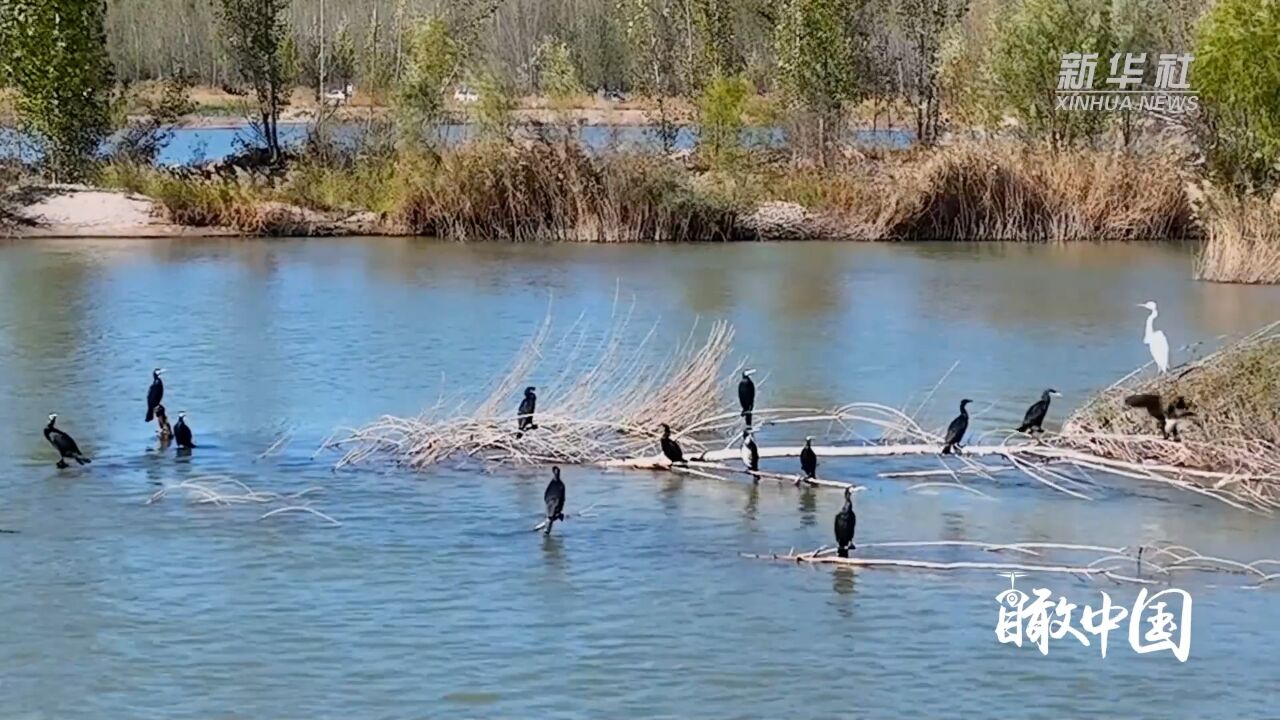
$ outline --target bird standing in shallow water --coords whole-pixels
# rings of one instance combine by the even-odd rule
[[[941,454],[951,454],[952,450],[959,451],[961,442],[968,429],[969,417],[965,406],[973,401],[963,398],[960,403],[960,414],[949,424]]]
[[[150,422],[154,419],[155,413],[155,408],[160,405],[164,392],[164,386],[160,376],[166,371],[162,368],[155,368],[153,371],[153,380],[148,391],[147,402],[148,406],[145,418],[146,422]]]
[[[1181,396],[1177,396],[1167,407],[1163,405],[1161,396],[1157,394],[1137,394],[1126,397],[1124,401],[1126,405],[1145,409],[1151,417],[1157,421],[1162,438],[1180,440],[1179,426],[1182,419],[1196,416],[1191,410],[1189,403]]]
[[[1150,353],[1159,370],[1162,374],[1167,372],[1169,364],[1169,345],[1164,332],[1154,329],[1154,321],[1158,316],[1157,304],[1153,301],[1149,301],[1138,306],[1148,309],[1150,313],[1146,321],[1143,341],[1149,348]]]
[[[686,464],[680,445],[671,437],[670,428],[667,424],[662,424],[662,437],[660,443],[663,454],[672,464]]]
[[[83,465],[91,462],[91,459],[83,456],[76,442],[70,435],[55,427],[57,417],[57,413],[50,413],[49,421],[43,432],[46,439],[59,453],[60,458],[56,466],[61,470],[69,466],[64,461],[68,458],[74,459],[78,464]]]
[[[740,401],[741,413],[748,428],[752,426],[752,414],[754,407],[756,389],[753,381],[750,376],[756,372],[753,368],[744,371],[738,386],[738,396]]]
[[[565,487],[561,479],[560,469],[557,465],[552,467],[553,478],[548,484],[544,492],[544,500],[546,511],[546,524],[544,530],[544,535],[550,535],[553,523],[557,520],[564,521],[563,511],[566,497]]]
[[[759,451],[752,435],[752,431],[748,428],[743,430],[742,459],[744,464],[748,470],[754,473],[759,470]]]
[[[1042,392],[1040,400],[1032,404],[1027,410],[1022,423],[1018,428],[1017,432],[1043,432],[1042,426],[1047,414],[1050,404],[1050,399],[1055,396],[1060,397],[1060,393],[1053,389],[1048,389]]]
[[[538,428],[534,422],[534,413],[536,409],[536,400],[535,387],[531,386],[525,388],[524,392],[524,396],[518,408],[518,430],[517,437],[520,437],[524,431]]]
[[[800,456],[801,467],[804,474],[804,479],[808,480],[812,480],[816,479],[817,457],[811,445],[812,437],[810,436],[806,438],[804,447],[801,451]]]
[[[181,411],[178,416],[177,424],[174,428],[174,437],[179,448],[186,449],[190,449],[196,447],[193,441],[193,435],[191,430],[185,421],[186,411]]]
[[[856,515],[852,508],[851,498],[852,488],[844,488],[844,505],[840,512],[835,516],[834,527],[838,557],[848,558],[848,550],[855,548],[853,544],[856,526]]]

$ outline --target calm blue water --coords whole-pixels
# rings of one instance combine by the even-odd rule
[[[1050,418],[1145,359],[1140,301],[1156,299],[1172,346],[1239,333],[1280,317],[1280,289],[1195,284],[1186,251],[1164,246],[849,245],[837,244],[613,247],[458,245],[388,239],[331,241],[48,241],[0,243],[0,528],[19,532],[0,535],[0,708],[11,718],[403,717],[714,718],[949,716],[1227,718],[1273,716],[1279,589],[1248,591],[1196,581],[1192,659],[1135,655],[1120,632],[1104,661],[1095,648],[1057,642],[1048,656],[995,643],[996,596],[1009,582],[993,573],[940,574],[799,567],[738,556],[828,544],[839,492],[566,467],[570,511],[596,503],[594,517],[569,519],[549,539],[527,532],[540,514],[545,470],[444,468],[420,475],[380,466],[334,474],[331,455],[312,456],[331,430],[389,413],[415,413],[449,387],[472,387],[500,371],[553,304],[557,318],[604,323],[618,289],[638,297],[637,329],[658,321],[656,349],[681,340],[695,318],[736,323],[735,353],[762,369],[761,402],[783,405],[870,400],[900,405],[919,397],[959,360],[924,419],[942,426],[961,395],[976,399],[978,430],[1007,426],[1049,384],[1067,394]],[[877,472],[939,467],[935,458],[824,464],[823,475],[868,485],[857,497],[859,542],[950,539],[1130,544],[1166,538],[1241,560],[1280,555],[1277,522],[1151,490],[1103,492],[1098,502],[1075,501],[1014,479],[977,485],[992,497],[916,490]],[[305,514],[259,519],[261,508],[197,506],[176,495],[146,506],[157,485],[210,474],[232,475],[263,491],[324,486],[314,505],[343,523],[335,528]],[[157,450],[142,416],[150,368],[168,367],[166,406],[187,410],[200,447],[189,458]],[[51,410],[96,461],[59,473],[40,431]],[[1093,605],[1100,589],[1129,604],[1135,591],[1051,576],[1020,580]],[[293,437],[279,454],[256,460],[286,427]],[[761,442],[790,442],[792,431],[768,429]],[[958,551],[936,551],[935,559],[973,557]],[[791,460],[765,466],[791,472]]]
[[[246,127],[192,127],[176,129],[171,141],[161,152],[157,160],[160,164],[173,165],[193,164],[219,160],[240,150],[253,136]],[[629,150],[654,150],[662,148],[653,128],[642,126],[583,126],[575,129],[579,140],[588,150],[599,152],[612,149]],[[912,142],[912,135],[908,130],[855,130],[850,135],[850,141],[856,146],[866,148],[878,147],[905,148]],[[11,129],[0,128],[0,157],[20,157],[33,161],[40,156],[38,151]],[[782,130],[766,128],[751,128],[743,132],[743,142],[749,147],[782,147],[786,141]],[[453,124],[440,128],[441,137],[446,144],[464,144],[475,137],[476,129],[474,125]],[[280,127],[281,142],[286,145],[297,145],[307,137],[308,125],[304,123],[283,123]],[[675,149],[693,149],[697,142],[697,130],[690,127],[680,127],[674,142]],[[339,127],[338,138],[351,137],[359,132],[358,125]]]

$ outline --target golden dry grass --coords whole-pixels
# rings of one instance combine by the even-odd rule
[[[1280,191],[1269,202],[1256,196],[1232,197],[1212,192],[1206,196],[1201,213],[1207,236],[1197,259],[1196,278],[1217,282],[1242,283],[1280,283]]]

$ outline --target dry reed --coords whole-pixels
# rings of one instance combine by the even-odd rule
[[[1196,263],[1196,277],[1203,280],[1231,283],[1280,283],[1280,191],[1269,201],[1256,197],[1233,197],[1213,192],[1206,194],[1201,214],[1207,237],[1200,250]]]
[[[723,370],[734,332],[726,322],[713,323],[700,343],[693,331],[660,362],[651,362],[652,329],[633,347],[626,340],[632,311],[615,312],[611,328],[594,335],[581,319],[557,337],[553,331],[550,313],[503,373],[479,399],[444,398],[415,418],[385,417],[365,427],[341,432],[323,446],[344,451],[338,468],[380,457],[419,470],[450,459],[471,458],[487,463],[591,463],[632,455],[655,444],[659,425],[666,422],[694,453],[703,445],[685,430],[702,418],[720,416],[727,379]],[[536,429],[517,433],[517,407],[526,384],[538,387],[538,408],[535,415]],[[547,378],[533,383],[532,377]]]

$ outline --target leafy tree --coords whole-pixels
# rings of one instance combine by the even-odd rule
[[[289,88],[286,83],[289,73],[286,68],[285,40],[288,29],[284,16],[289,0],[220,0],[222,36],[229,58],[240,75],[254,90],[261,133],[271,160],[278,161],[281,153],[278,129],[279,118],[282,108],[287,105]]]
[[[700,142],[704,151],[718,164],[735,159],[740,146],[740,139],[747,102],[751,92],[748,82],[741,76],[728,77],[717,74],[705,87],[699,100]]]
[[[672,98],[679,96],[678,34],[675,24],[675,0],[618,0],[618,10],[623,19],[631,60],[630,74],[635,87],[652,98],[657,106],[657,134],[664,152],[669,152],[674,146],[678,131],[673,115]]]
[[[917,138],[928,145],[937,140],[941,101],[940,70],[943,42],[950,27],[962,17],[967,7],[967,0],[903,0],[898,9],[912,51],[910,68],[905,89],[915,107]]]
[[[439,17],[431,17],[417,22],[409,31],[406,67],[399,86],[397,101],[402,122],[413,140],[420,138],[425,124],[439,122],[444,116],[444,92],[457,76],[462,58],[462,50],[453,38],[445,20]]]
[[[481,138],[510,142],[511,137],[515,104],[514,91],[509,82],[495,73],[490,72],[482,75],[477,83],[478,100],[475,107],[476,121]]]
[[[114,81],[104,33],[105,0],[3,0],[0,4],[0,74],[18,90],[17,109],[24,127],[41,139],[46,162],[55,179],[78,179],[85,176],[111,127],[111,89]]]
[[[551,101],[558,110],[566,109],[575,98],[583,92],[583,87],[567,44],[563,41],[555,42],[548,40],[539,51],[539,88]]]
[[[356,69],[356,48],[354,40],[346,24],[343,22],[333,39],[326,65],[326,80],[332,79],[339,88],[344,88],[354,80]]]
[[[701,77],[723,80],[740,72],[745,68],[743,56],[736,44],[736,36],[734,11],[735,3],[731,0],[688,0],[692,6],[695,29],[701,48]]]
[[[1046,135],[1054,145],[1070,144],[1079,139],[1096,137],[1106,127],[1106,116],[1100,112],[1059,110],[1055,104],[1062,57],[1066,53],[1096,53],[1098,58],[1092,85],[1095,89],[1104,88],[1109,60],[1116,46],[1111,23],[1112,0],[1022,0],[997,18],[991,65],[994,86],[1003,108],[1021,119],[1030,130]]]
[[[1210,167],[1216,174],[1237,186],[1269,189],[1280,183],[1280,54],[1276,47],[1276,38],[1280,36],[1280,3],[1269,0],[1218,0],[1198,28],[1195,47],[1194,81],[1205,109]]]
[[[817,148],[823,160],[832,137],[838,133],[844,102],[852,97],[855,87],[854,75],[855,71],[853,48],[849,35],[844,1],[839,0],[782,0],[775,36],[779,83],[792,107],[811,116],[817,127]]]

